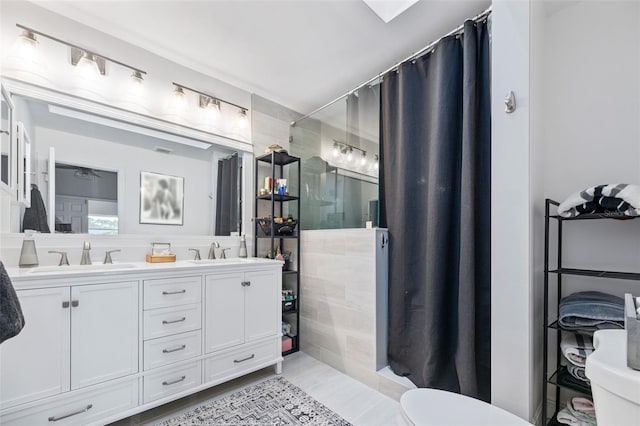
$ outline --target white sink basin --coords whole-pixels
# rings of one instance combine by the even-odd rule
[[[41,273],[70,272],[94,272],[136,268],[136,264],[124,263],[117,263],[115,264],[103,264],[81,265],[69,265],[55,266],[37,267],[29,272],[34,274]]]
[[[188,262],[199,265],[213,265],[217,264],[222,265],[245,264],[251,262],[247,259],[241,258],[231,258],[227,259],[212,259],[192,260]]]

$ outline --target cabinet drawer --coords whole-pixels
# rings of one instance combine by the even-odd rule
[[[53,402],[40,404],[38,406],[18,411],[2,416],[0,422],[3,426],[14,425],[23,425],[27,426],[40,425],[74,425],[87,424],[128,410],[138,405],[138,379],[94,390],[74,394],[66,397],[56,398]]]
[[[201,328],[201,303],[151,310],[144,311],[144,339],[147,340],[189,331],[197,330]]]
[[[278,357],[278,349],[276,340],[270,340],[261,344],[245,345],[231,352],[210,358],[205,360],[205,382],[216,381],[244,371],[249,371],[255,366],[262,364],[271,360],[275,362]]]
[[[144,310],[196,303],[201,302],[201,279],[198,275],[194,277],[183,277],[164,279],[144,280]]]
[[[147,341],[144,342],[144,371],[148,370],[175,362],[201,355],[201,333],[198,329],[197,331],[190,332]]]
[[[144,403],[147,403],[200,385],[202,380],[201,361],[198,361],[176,368],[165,370],[161,372],[149,374],[144,377]]]

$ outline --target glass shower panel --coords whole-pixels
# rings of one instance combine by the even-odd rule
[[[366,86],[310,116],[298,121],[290,128],[291,140],[290,150],[293,155],[301,157],[301,229],[321,229],[364,228],[368,220],[377,227],[378,207],[379,108],[380,101],[378,85]]]

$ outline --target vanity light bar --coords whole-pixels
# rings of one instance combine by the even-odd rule
[[[144,127],[134,125],[120,121],[100,116],[89,114],[83,112],[54,105],[48,105],[49,112],[59,115],[118,129],[173,142],[205,150],[212,146],[211,144],[178,135],[166,133]]]
[[[78,61],[84,54],[95,57],[95,60],[99,67],[101,74],[105,74],[106,73],[104,62],[107,61],[116,64],[134,71],[134,74],[139,73],[141,78],[141,74],[147,74],[146,72],[140,69],[89,50],[85,48],[50,35],[33,29],[20,24],[16,23],[16,27],[17,27],[28,33],[38,35],[70,47],[72,54],[72,63]]]
[[[249,109],[228,101],[219,98],[214,96],[195,89],[193,89],[181,84],[173,82],[172,84],[178,88],[188,90],[201,96],[199,99],[199,106],[203,108],[203,104],[204,100],[201,98],[204,97],[213,102],[221,102],[238,108],[241,112],[246,114]]]

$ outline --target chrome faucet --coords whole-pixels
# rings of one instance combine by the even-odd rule
[[[111,264],[113,263],[111,255],[111,253],[118,252],[122,251],[120,250],[108,250],[110,251],[106,251],[105,256],[103,263],[104,264]]]
[[[89,242],[85,241],[83,245],[83,249],[82,254],[80,265],[90,265],[92,264],[90,256],[90,252],[91,246]]]
[[[60,254],[61,256],[59,263],[59,266],[63,266],[67,265],[68,267],[69,263],[68,260],[67,253],[63,251],[48,251],[48,253],[53,253]]]
[[[190,251],[195,251],[194,260],[201,260],[200,252],[199,249],[191,248],[187,249]]]
[[[210,249],[208,255],[208,259],[216,259],[215,252],[215,248],[219,248],[220,246],[218,242],[213,242],[210,247]]]
[[[226,250],[229,250],[229,248],[222,248],[221,251],[220,259],[226,259]]]

